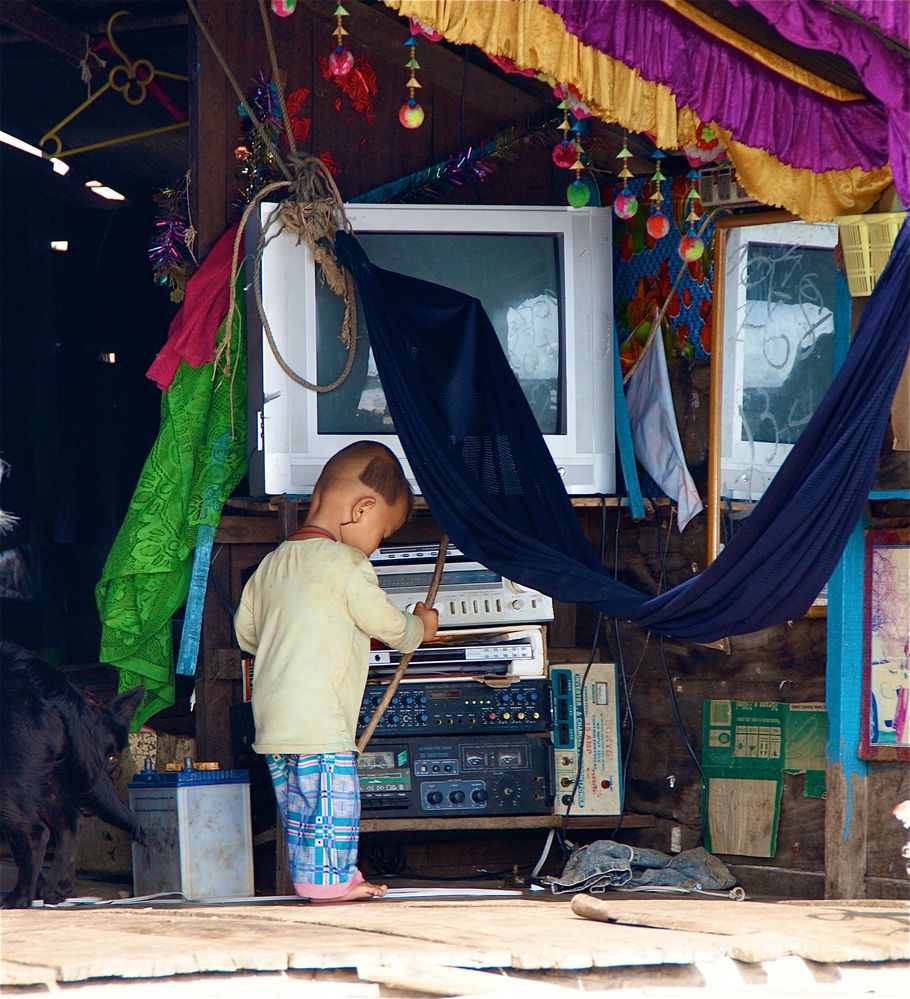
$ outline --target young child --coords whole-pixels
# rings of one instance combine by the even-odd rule
[[[407,520],[414,501],[398,459],[385,445],[363,441],[346,447],[329,460],[317,481],[305,525],[265,558],[245,586],[233,623],[240,647],[256,656],[252,700],[256,732],[255,750],[266,756],[287,839],[290,871],[296,893],[315,901],[351,901],[383,896],[387,887],[366,882],[356,866],[360,811],[355,734],[368,668],[370,636],[406,653],[437,633],[438,613],[419,602],[411,615],[395,609],[381,589],[368,556]]]

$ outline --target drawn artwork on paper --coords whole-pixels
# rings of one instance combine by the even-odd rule
[[[868,736],[870,748],[879,747],[910,748],[910,613],[910,544],[871,544],[867,566],[867,606]]]

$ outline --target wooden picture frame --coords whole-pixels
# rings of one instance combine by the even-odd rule
[[[814,396],[795,403],[766,403],[781,388],[766,390],[748,380],[760,372],[760,354],[785,348],[786,358],[780,361],[768,354],[766,366],[794,372],[796,356],[814,359],[812,343],[806,349],[807,335],[814,343],[815,331],[823,322],[827,352],[835,357],[845,352],[850,318],[834,317],[837,275],[835,252],[838,235],[836,223],[807,224],[782,211],[728,217],[716,223],[709,434],[707,515],[707,565],[715,559],[723,547],[724,535],[747,517],[790,450],[798,429],[812,412],[827,384],[812,386]],[[788,436],[779,434],[776,419],[764,420],[768,410],[782,404],[785,416],[796,412],[798,417]],[[807,614],[813,617],[826,615],[827,592],[823,590]],[[746,410],[761,397],[766,412],[746,417]],[[818,294],[818,265],[824,267],[825,296]],[[827,385],[834,374],[828,359]],[[763,308],[766,319],[761,323],[755,318]]]
[[[866,532],[863,598],[863,641],[860,758],[876,760],[910,760],[910,686],[908,652],[910,641],[910,528],[870,530]]]

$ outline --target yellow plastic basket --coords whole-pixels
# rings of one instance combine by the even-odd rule
[[[837,218],[849,290],[852,297],[861,297],[870,295],[887,262],[898,232],[906,216],[906,212],[886,212],[844,216]]]

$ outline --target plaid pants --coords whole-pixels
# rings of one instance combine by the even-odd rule
[[[360,809],[359,785],[354,753],[331,753],[315,755],[270,755],[266,757],[287,841],[290,873],[297,896],[326,899],[340,897],[364,879],[356,867],[359,833]]]

